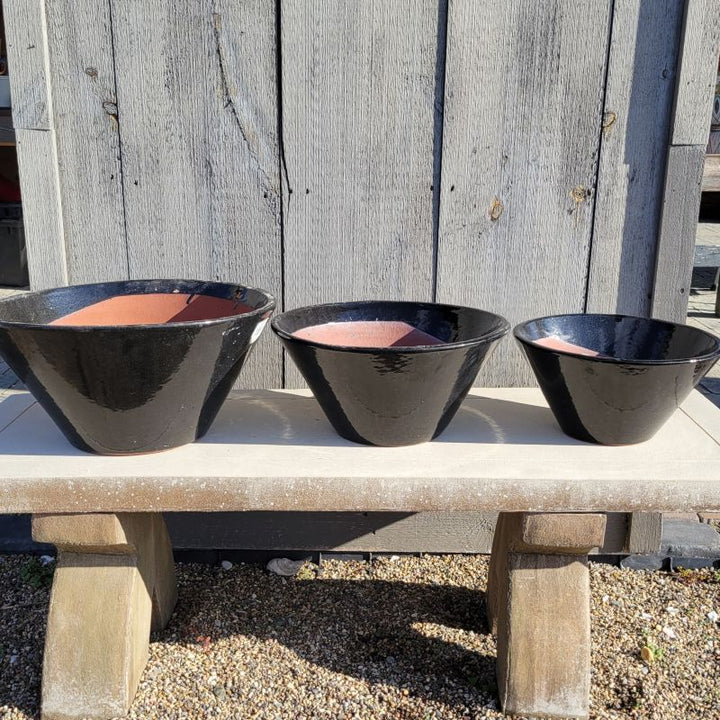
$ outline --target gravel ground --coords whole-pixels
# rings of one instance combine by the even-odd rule
[[[307,563],[292,580],[269,575],[257,565],[237,565],[227,569],[192,564],[178,565],[179,603],[168,629],[152,637],[150,658],[129,718],[269,718],[340,718],[416,720],[498,717],[494,671],[495,647],[484,618],[488,558],[467,556],[378,558],[373,563],[326,561],[320,569]],[[720,719],[720,623],[720,572],[713,570],[649,573],[595,564],[591,566],[593,633],[592,718]],[[0,717],[15,720],[37,717],[43,635],[50,573],[34,558],[17,556],[0,558]]]

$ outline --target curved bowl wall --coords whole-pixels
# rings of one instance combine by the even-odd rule
[[[507,321],[498,315],[470,308],[424,303],[396,302],[357,302],[313,306],[289,311],[273,319],[272,326],[281,339],[338,434],[354,442],[385,446],[409,445],[431,440],[445,429],[469,390],[482,364],[495,343],[510,330]]]
[[[180,280],[127,281],[66,287],[16,296],[0,302],[0,353],[74,446],[92,453],[117,454],[156,452],[194,441],[208,430],[274,307],[274,298],[263,291],[233,284]]]
[[[647,440],[656,433],[720,357],[720,341],[710,334],[686,325],[632,316],[587,314],[553,316],[531,320],[516,326],[513,333],[523,349],[552,411],[562,430],[568,435],[584,441],[610,445],[632,444]]]

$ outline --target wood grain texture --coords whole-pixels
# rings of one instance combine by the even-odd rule
[[[718,57],[720,50],[720,3],[716,0],[687,0],[675,104],[674,123],[671,141],[673,145],[707,145],[717,73]]]
[[[68,280],[63,231],[56,151],[53,131],[17,129],[16,135],[20,182],[23,201],[23,219],[27,253],[30,284],[34,291],[68,284]]]
[[[684,6],[682,0],[659,0],[652,2],[637,0],[615,0],[604,111],[597,192],[587,296],[587,311],[647,315],[650,310],[660,212],[665,176],[666,149],[670,132],[676,73]]]
[[[685,321],[692,272],[704,155],[704,146],[670,146],[668,154],[664,195],[658,242],[651,316],[663,319],[680,322]]]
[[[408,0],[349,3],[342,0],[282,0],[281,7],[282,79],[282,112],[285,178],[284,192],[285,307],[290,308],[318,302],[369,299],[432,300],[433,232],[432,203],[435,72],[437,59],[438,0]],[[286,386],[295,388],[304,384],[289,358],[286,364]]]
[[[565,3],[554,0],[528,3],[458,0],[449,5],[437,282],[437,301],[467,304],[499,312],[513,323],[540,315],[583,310],[592,218],[611,3],[589,1]],[[480,373],[478,385],[526,385],[534,382],[531,372],[512,340],[503,341]]]
[[[47,50],[44,27],[45,4],[43,0],[3,0],[3,11],[7,40],[7,52],[11,85],[13,125],[16,129],[48,130],[50,128],[46,71]]]
[[[52,97],[52,124],[55,135],[68,281],[72,284],[127,278],[119,140],[115,94],[110,10],[108,0],[54,0],[46,4],[46,27],[49,59],[49,79]]]
[[[211,0],[175,2],[168,0],[112,0],[119,111],[126,206],[129,271],[131,277],[182,277],[237,282],[265,289],[281,298],[280,201],[277,114],[275,4],[270,0]],[[243,387],[278,387],[282,380],[280,345],[266,332],[240,376]]]

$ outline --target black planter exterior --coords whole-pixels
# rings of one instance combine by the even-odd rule
[[[494,344],[508,332],[509,326],[505,319],[497,315],[472,308],[427,303],[378,301],[329,304],[295,309],[273,318],[272,326],[303,375],[332,425],[341,436],[354,442],[385,446],[410,445],[430,440],[440,434],[451,420],[470,388],[481,366]],[[403,345],[402,337],[394,346],[369,347],[367,336],[364,347],[336,345],[296,337],[294,333],[312,327],[359,321],[382,321],[394,325],[404,323],[409,326],[412,346]],[[424,334],[432,336],[433,344],[421,344]]]
[[[522,347],[553,413],[563,431],[568,435],[584,441],[610,445],[630,444],[645,441],[654,435],[720,357],[720,340],[708,333],[687,325],[630,316],[585,314],[552,316],[530,320],[515,327],[514,334]],[[597,352],[599,356],[591,357],[567,350],[543,346],[537,343],[552,338]]]
[[[263,291],[231,284],[181,280],[151,280],[114,282],[66,287],[16,296],[0,302],[0,353],[74,446],[82,450],[103,454],[152,453],[191,442],[208,430],[274,307],[274,298]],[[157,297],[195,309],[188,316],[197,318],[207,312],[212,319],[181,319],[189,314],[184,310],[156,324],[128,324],[127,319],[105,325],[82,325],[83,311],[91,318],[93,309],[136,302],[141,311]]]

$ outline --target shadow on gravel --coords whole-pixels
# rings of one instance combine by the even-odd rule
[[[263,640],[271,639],[284,645],[306,661],[368,682],[394,685],[417,697],[453,705],[459,694],[474,696],[479,706],[496,696],[495,657],[471,650],[461,644],[431,637],[432,627],[424,633],[417,628],[420,623],[438,625],[456,630],[487,634],[485,593],[465,587],[367,579],[351,580],[291,579],[284,582],[281,578],[267,575],[259,568],[244,566],[219,576],[212,568],[203,569],[188,586],[181,586],[178,606],[169,627],[155,638],[162,642],[203,643],[210,649],[215,640],[230,635],[241,634]],[[218,607],[228,608],[226,592],[234,599],[234,613],[221,612]],[[250,592],[244,586],[249,575],[256,575]],[[216,583],[219,578],[224,586],[219,594]],[[259,584],[257,573],[266,576]]]
[[[305,578],[281,579],[254,565],[235,566],[229,573],[216,567],[193,564],[179,567],[179,601],[169,627],[151,637],[154,642],[195,646],[207,652],[214,652],[214,642],[224,637],[243,635],[281,643],[307,662],[372,683],[392,685],[420,698],[454,706],[459,700],[479,707],[496,696],[495,655],[475,651],[463,646],[470,632],[487,635],[485,596],[481,591],[464,587],[372,579],[371,574],[357,580],[324,579],[309,571]],[[0,566],[0,578],[5,586],[0,599],[0,718],[8,711],[29,718],[39,718],[40,681],[49,589],[44,585],[33,589],[27,569],[36,559],[7,557]],[[444,626],[443,635],[455,638],[456,642],[433,637],[433,626]],[[263,673],[257,654],[249,663],[257,663],[256,672]],[[482,640],[492,654],[493,646],[487,637]]]

